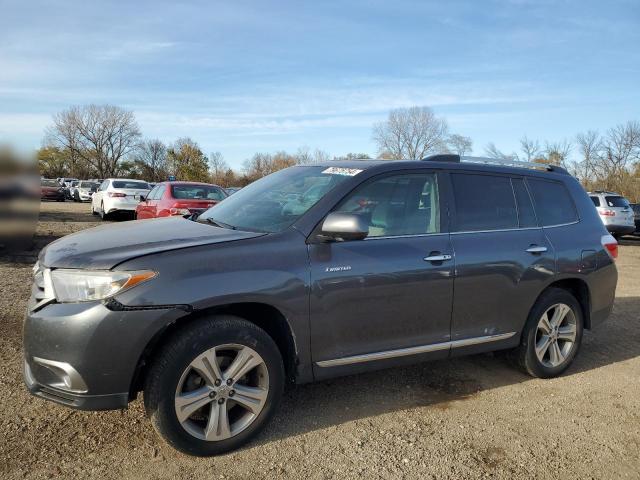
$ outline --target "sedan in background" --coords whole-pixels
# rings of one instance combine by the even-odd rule
[[[77,202],[90,201],[93,195],[99,186],[99,184],[95,182],[87,181],[81,181],[74,190],[73,195],[73,200]]]
[[[143,219],[181,215],[199,214],[220,202],[228,196],[224,189],[215,185],[202,183],[172,181],[160,183],[153,188],[147,197],[141,200],[136,209],[136,219]]]
[[[61,202],[65,202],[65,197],[64,188],[57,180],[53,179],[41,179],[41,200],[49,200]]]
[[[109,216],[118,212],[128,212],[135,214],[136,209],[141,198],[146,197],[149,193],[149,187],[146,181],[132,179],[126,179],[110,178],[104,180],[92,197],[91,210],[92,214],[99,215],[104,221]]]

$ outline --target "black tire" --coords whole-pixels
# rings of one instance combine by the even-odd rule
[[[98,215],[98,214],[95,210],[93,206],[93,204],[91,204],[91,214],[94,215]]]
[[[525,373],[538,378],[552,378],[560,375],[571,365],[580,348],[584,325],[582,308],[576,298],[567,290],[556,288],[549,288],[541,294],[531,310],[521,337],[521,343],[512,353],[517,364]],[[541,362],[536,353],[536,340],[538,333],[538,324],[545,311],[557,304],[564,304],[570,307],[575,319],[576,334],[574,342],[564,360],[558,366],[548,366]]]
[[[104,205],[105,204],[101,203],[101,209],[99,213],[100,218],[104,221],[107,220],[108,215],[104,212]]]
[[[156,356],[145,379],[144,392],[144,403],[147,414],[156,430],[166,442],[183,453],[196,456],[212,456],[236,449],[249,441],[266,425],[280,403],[284,386],[285,375],[282,357],[274,341],[266,332],[255,325],[243,319],[227,315],[222,315],[195,321],[173,336],[160,350]],[[261,356],[267,369],[269,388],[264,406],[255,419],[243,430],[234,436],[220,441],[207,441],[191,435],[179,422],[175,407],[175,393],[183,373],[194,359],[210,348],[226,344],[237,344],[251,348]]]

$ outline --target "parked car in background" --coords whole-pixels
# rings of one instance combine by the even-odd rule
[[[225,192],[226,191],[228,195],[232,195],[238,192],[243,187],[229,187],[225,188]]]
[[[87,181],[80,181],[74,189],[73,196],[72,195],[73,200],[77,202],[90,201],[93,195],[99,186],[99,184],[95,182]]]
[[[113,213],[120,212],[129,212],[134,215],[141,197],[146,197],[150,190],[147,182],[134,179],[126,179],[110,178],[104,180],[97,190],[92,196],[91,209],[92,214],[100,215],[103,220]]]
[[[76,188],[80,181],[75,180],[70,182],[69,182],[67,187],[65,187],[65,198],[70,200],[74,199],[75,193]]]
[[[175,215],[199,214],[223,200],[228,196],[224,189],[215,185],[203,183],[173,181],[175,182],[163,182],[156,185],[146,197],[142,198],[136,209],[136,219],[142,219],[164,217]]]
[[[238,447],[253,438],[275,413],[286,383],[301,383],[430,360],[504,349],[517,366],[535,378],[552,378],[564,373],[579,352],[584,330],[603,324],[612,310],[617,280],[615,261],[619,245],[607,231],[580,183],[565,170],[557,166],[475,159],[463,162],[458,155],[440,155],[420,161],[356,161],[287,168],[259,180],[195,218],[179,216],[86,230],[59,239],[44,248],[34,269],[34,284],[24,327],[24,380],[31,393],[43,399],[84,410],[123,409],[143,390],[144,406],[156,430],[172,446],[191,455],[215,455]],[[522,408],[533,407],[523,398]]]
[[[57,180],[53,179],[42,179],[40,183],[41,183],[41,200],[54,200],[60,202],[65,202],[65,197],[64,188]]]
[[[59,178],[58,181],[61,185],[65,187],[69,187],[70,186],[72,182],[77,181],[80,179],[69,177],[61,177],[63,178]]]
[[[634,213],[635,233],[640,233],[640,203],[636,203],[634,204],[630,204],[631,207]]]
[[[636,229],[634,218],[634,213],[627,199],[617,193],[604,191],[594,191],[588,193],[603,223],[609,232],[615,237],[633,233]]]

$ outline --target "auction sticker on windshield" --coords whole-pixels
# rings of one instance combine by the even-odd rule
[[[349,168],[339,167],[330,167],[322,171],[323,174],[334,174],[339,175],[354,176],[363,171],[360,169]]]

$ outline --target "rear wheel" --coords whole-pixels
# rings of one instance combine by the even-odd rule
[[[237,317],[219,316],[192,324],[171,339],[158,355],[147,376],[144,391],[145,408],[155,428],[168,443],[184,453],[200,456],[216,455],[239,447],[251,439],[267,422],[279,404],[284,384],[284,367],[278,348],[268,334],[253,324]]]
[[[107,215],[104,210],[104,205],[105,204],[101,203],[100,213],[99,214],[102,221],[107,220]]]
[[[582,310],[576,298],[566,290],[555,288],[550,288],[541,295],[532,309],[523,333],[521,343],[515,352],[518,364],[528,373],[534,377],[547,378],[558,376],[570,366],[580,347],[583,331],[583,319]]]

